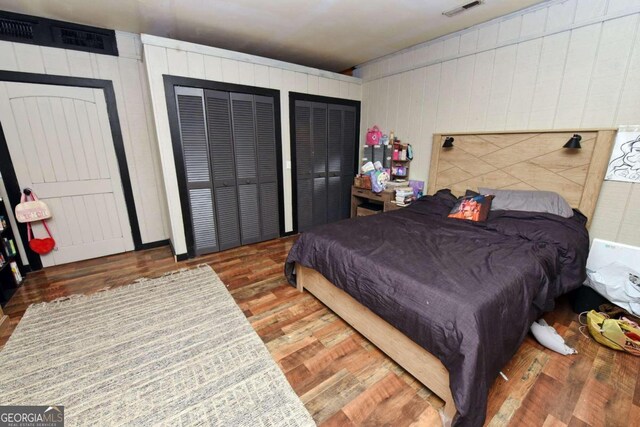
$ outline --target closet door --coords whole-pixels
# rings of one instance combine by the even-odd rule
[[[312,103],[304,101],[296,101],[295,106],[295,152],[297,196],[297,228],[299,232],[303,232],[309,229],[313,226],[313,155],[311,120],[312,112]]]
[[[355,151],[357,146],[356,131],[358,125],[355,107],[345,106],[342,112],[342,150],[341,175],[342,173],[340,202],[341,212],[341,219],[350,218],[351,188],[356,173],[355,156]]]
[[[207,117],[209,149],[213,179],[216,217],[219,234],[218,238],[220,250],[232,248],[241,245],[237,189],[232,132],[229,92],[205,90],[205,101]]]
[[[192,230],[194,238],[194,250],[197,255],[213,252],[219,250],[217,231],[217,227],[214,216],[213,180],[211,179],[207,133],[207,129],[205,121],[204,94],[202,89],[176,87],[175,91],[178,110],[179,125],[185,169],[187,189],[191,215]]]
[[[295,102],[295,135],[297,218],[297,230],[303,232],[314,226],[349,218],[350,210],[351,188],[355,171],[356,127],[356,108],[351,106],[300,101]]]
[[[254,96],[256,132],[257,139],[258,167],[260,206],[261,240],[266,240],[276,238],[280,236],[279,215],[278,174],[275,127],[275,121],[273,97]]]
[[[327,223],[327,137],[327,104],[319,103],[313,103],[312,108],[312,131],[313,185],[313,225],[321,225]]]
[[[254,108],[253,95],[234,93],[230,93],[235,154],[239,213],[241,236],[242,245],[261,241],[260,207],[257,162]]]
[[[343,107],[329,104],[328,107],[328,139],[327,143],[328,173],[328,201],[327,222],[334,222],[344,218],[342,210],[342,173],[343,143]]]

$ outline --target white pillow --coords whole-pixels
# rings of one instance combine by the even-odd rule
[[[490,194],[495,196],[492,202],[491,210],[511,210],[537,212],[549,213],[568,218],[572,217],[574,213],[571,207],[562,196],[554,192],[548,191],[510,190],[505,190],[485,188],[479,188],[480,194]]]

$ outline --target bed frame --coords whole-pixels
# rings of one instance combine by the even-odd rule
[[[584,129],[580,130],[556,130],[434,134],[428,185],[428,194],[433,194],[437,189],[450,188],[454,194],[464,194],[465,190],[483,187],[505,189],[540,190],[553,191],[563,196],[571,206],[580,210],[590,221],[594,213],[615,137],[616,129]],[[581,149],[567,149],[562,146],[576,133],[582,136]],[[450,136],[454,138],[454,147],[442,148],[444,139]]]
[[[438,188],[450,188],[454,194],[464,194],[465,189],[475,189],[479,186],[506,189],[533,189],[554,191],[560,194],[574,207],[580,209],[590,220],[593,215],[615,137],[616,129],[584,129],[574,130],[521,131],[434,134],[428,189],[428,193],[433,194]],[[444,401],[444,407],[441,414],[444,425],[450,425],[456,411],[449,384],[449,373],[440,360],[343,291],[335,286],[320,273],[296,263],[296,284],[300,292],[306,289]],[[575,132],[582,136],[581,149],[564,149],[563,146]],[[454,148],[442,148],[445,137],[454,136]]]

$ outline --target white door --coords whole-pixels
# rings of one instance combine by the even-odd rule
[[[0,82],[0,118],[16,175],[21,188],[29,187],[50,207],[53,216],[48,223],[58,246],[50,254],[41,256],[43,266],[51,266],[133,250],[134,246],[103,91],[99,89],[23,83]],[[43,227],[39,223],[33,228],[37,237],[46,236]]]

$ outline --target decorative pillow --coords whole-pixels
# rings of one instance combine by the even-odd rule
[[[493,210],[511,210],[548,213],[558,215],[567,218],[572,217],[574,213],[570,205],[559,194],[549,191],[508,190],[503,190],[484,188],[479,188],[479,191],[484,194],[496,195],[491,208]]]
[[[486,221],[491,205],[492,200],[495,196],[491,195],[484,195],[480,194],[475,196],[467,196],[459,198],[447,217],[474,221]]]

